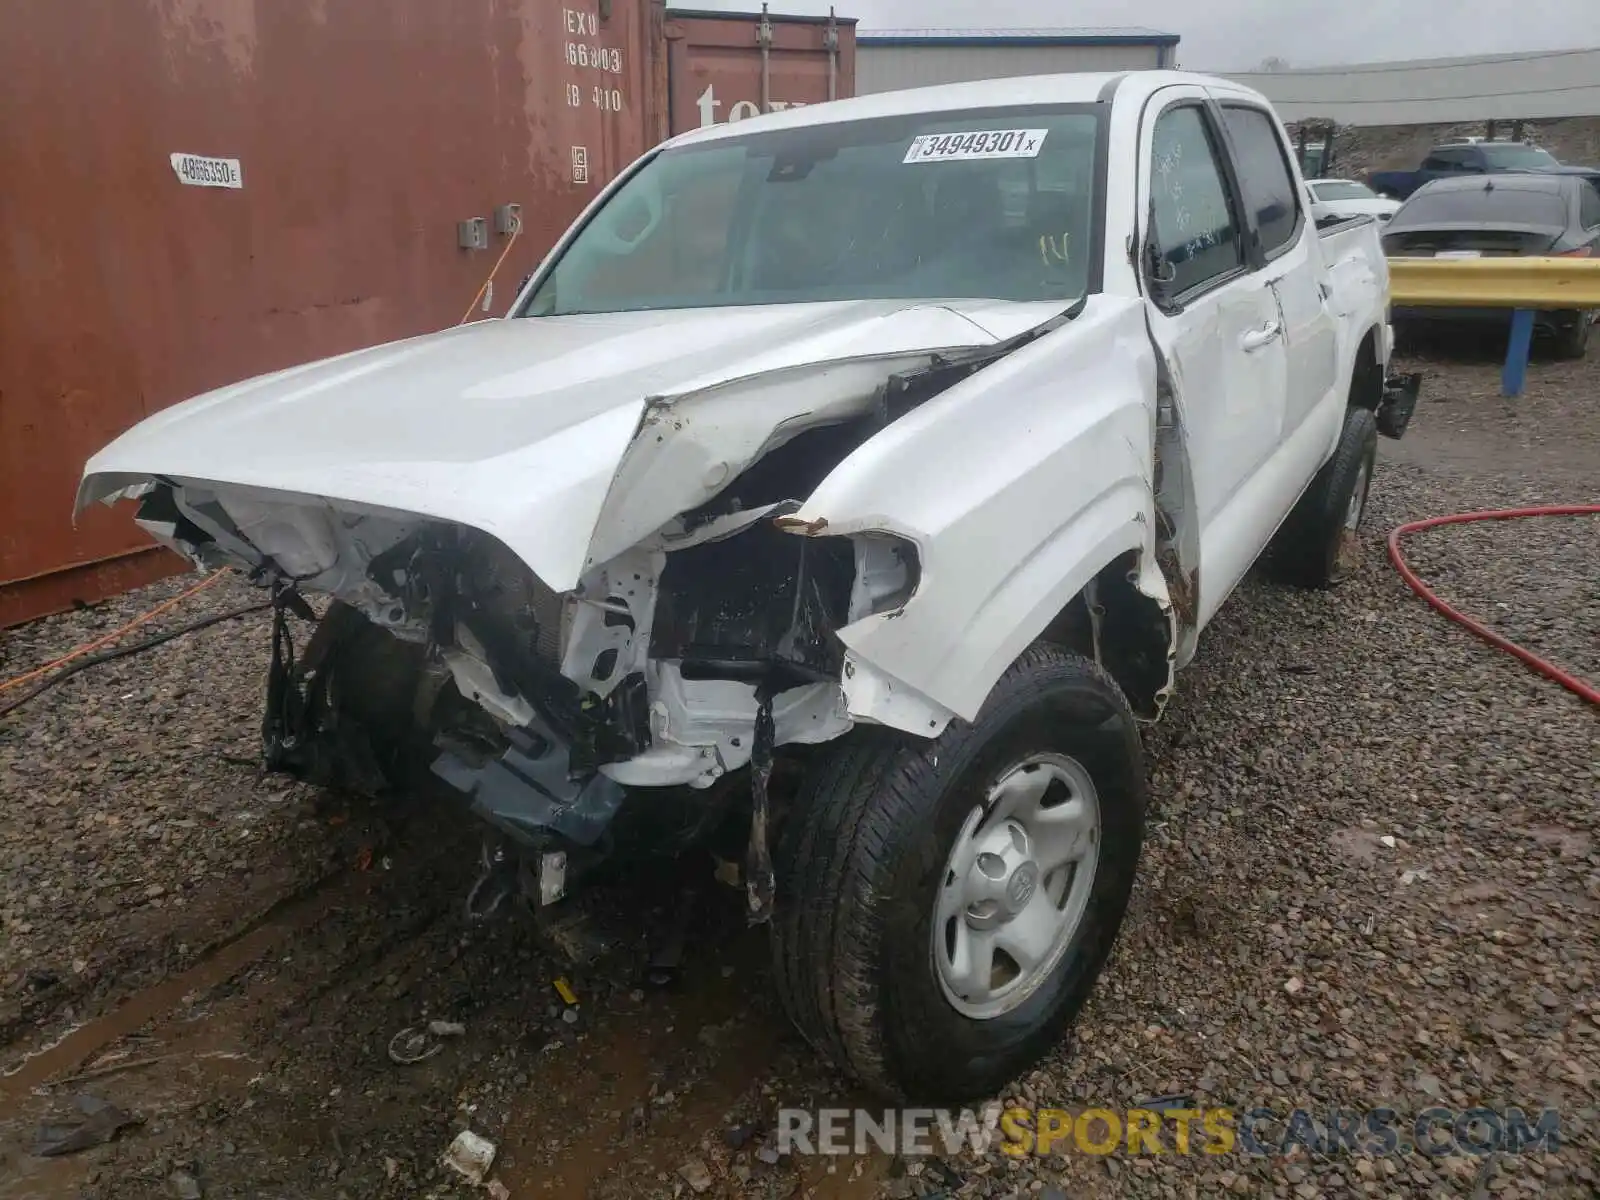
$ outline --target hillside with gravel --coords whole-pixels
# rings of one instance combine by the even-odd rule
[[[1415,169],[1433,146],[1467,137],[1488,135],[1487,126],[1482,122],[1401,126],[1341,126],[1336,135],[1334,174],[1341,176],[1360,176],[1371,170]],[[1600,118],[1582,117],[1524,121],[1522,133],[1563,162],[1584,165],[1600,165]],[[1509,137],[1513,131],[1510,122],[1499,122],[1494,136]]]

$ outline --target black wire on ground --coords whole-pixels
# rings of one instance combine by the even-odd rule
[[[272,608],[271,601],[242,607],[203,618],[142,640],[85,657],[67,665],[33,689],[20,697],[0,707],[0,719],[5,717],[72,676],[90,667],[138,654],[181,636],[227,621]]]

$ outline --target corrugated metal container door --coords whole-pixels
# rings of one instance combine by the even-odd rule
[[[665,131],[660,6],[648,0],[403,0],[345,3],[334,0],[54,0],[9,19],[0,54],[0,271],[0,625],[107,594],[156,562],[118,576],[95,563],[144,552],[149,544],[124,512],[93,511],[71,529],[73,492],[85,457],[139,419],[177,400],[261,372],[455,323],[506,243],[491,221],[496,205],[521,204],[523,231],[497,278],[493,310],[502,312],[518,281],[602,184]],[[487,246],[459,249],[457,222],[488,218]]]
[[[703,12],[668,10],[666,30],[669,69],[670,126],[673,133],[855,95],[856,57],[853,19]]]

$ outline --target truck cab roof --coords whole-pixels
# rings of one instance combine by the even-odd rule
[[[1138,103],[1161,89],[1182,85],[1199,86],[1271,108],[1263,94],[1220,76],[1184,71],[1138,71],[1134,72],[1069,73],[1001,78],[872,94],[761,115],[734,123],[706,127],[681,134],[663,145],[696,144],[768,130],[795,129],[830,124],[924,113],[1081,104],[1119,100]]]

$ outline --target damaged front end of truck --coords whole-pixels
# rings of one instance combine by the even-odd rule
[[[902,607],[917,590],[921,565],[915,539],[883,528],[830,537],[824,520],[796,518],[806,498],[844,459],[913,408],[1075,316],[1077,308],[1020,334],[985,344],[805,363],[645,400],[568,575],[544,579],[483,520],[475,524],[363,501],[205,478],[189,468],[137,476],[115,444],[89,464],[78,503],[136,497],[139,525],[206,568],[235,567],[275,599],[262,741],[267,767],[319,784],[379,795],[443,783],[492,831],[469,907],[482,914],[518,892],[537,905],[558,900],[578,874],[613,850],[613,825],[625,806],[677,803],[688,839],[747,798],[751,820],[745,874],[752,920],[765,920],[774,900],[767,791],[777,749],[831,741],[856,724],[843,683],[853,669],[839,631]],[[950,715],[931,702],[906,710],[918,731],[941,728]],[[957,318],[935,308],[934,329]]]

